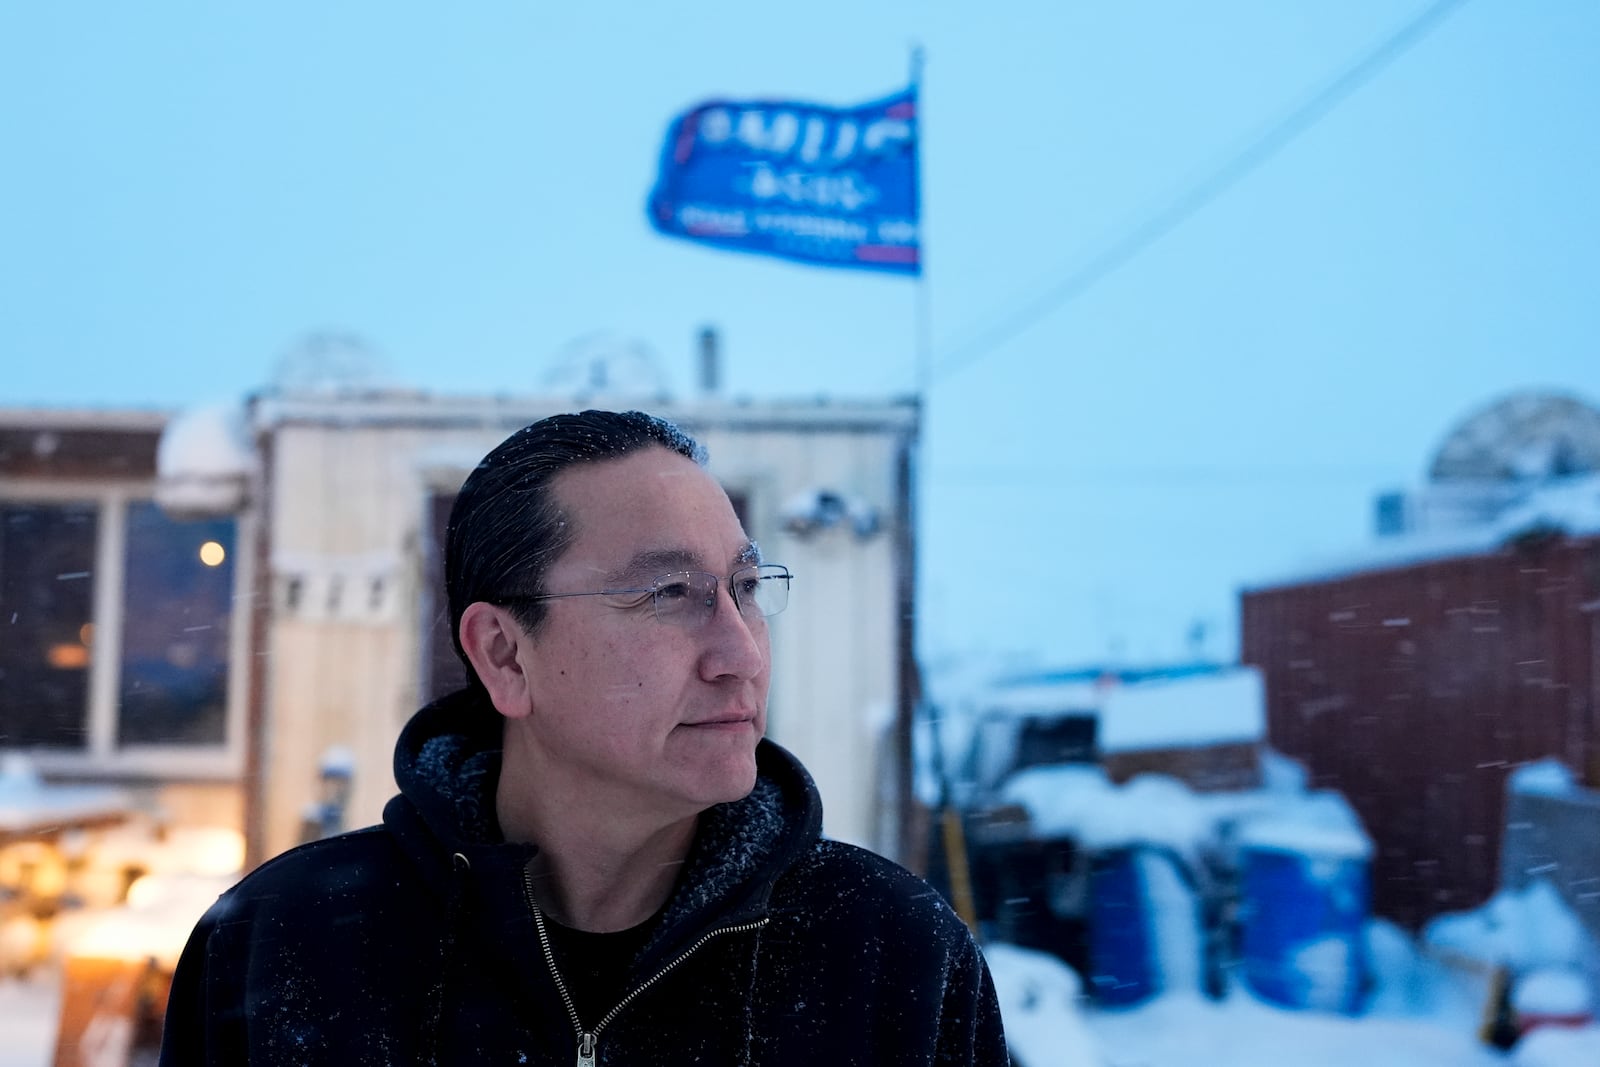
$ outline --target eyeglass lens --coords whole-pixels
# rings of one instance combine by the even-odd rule
[[[656,615],[660,621],[697,624],[708,620],[714,612],[720,578],[707,572],[683,572],[659,578],[655,587],[654,600]],[[741,612],[748,618],[764,617],[780,613],[787,606],[790,574],[782,565],[763,565],[737,571],[729,579],[731,591]]]

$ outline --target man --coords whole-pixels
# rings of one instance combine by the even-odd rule
[[[176,971],[161,1063],[714,1065],[1005,1064],[1006,1051],[990,974],[965,928],[923,882],[870,852],[820,838],[821,800],[795,758],[763,738],[770,666],[768,618],[787,604],[789,571],[763,562],[694,442],[671,424],[641,413],[587,412],[542,420],[507,439],[467,479],[450,516],[445,573],[453,632],[474,684],[419,711],[401,734],[394,764],[401,793],[386,806],[383,825],[302,846],[264,865],[219,900],[197,927]]]

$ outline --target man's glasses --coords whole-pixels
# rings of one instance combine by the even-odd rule
[[[528,602],[571,597],[605,596],[627,601],[617,606],[632,607],[642,603],[646,596],[651,597],[657,621],[685,627],[700,627],[714,616],[720,577],[707,572],[686,571],[667,574],[654,579],[648,587],[504,597],[496,599],[496,603]],[[765,564],[736,570],[727,579],[730,593],[738,610],[747,619],[765,618],[783,611],[787,605],[792,574],[785,565]]]

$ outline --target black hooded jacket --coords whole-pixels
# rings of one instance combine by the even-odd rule
[[[396,748],[395,771],[402,793],[387,804],[382,825],[301,846],[266,863],[219,899],[197,926],[178,966],[169,1003],[161,1065],[247,1064],[578,1064],[587,1043],[599,1065],[1003,1065],[1008,1061],[990,974],[965,927],[927,884],[871,852],[821,838],[821,801],[805,769],[786,751],[764,740],[758,751],[759,782],[748,798],[708,809],[672,895],[628,971],[623,1001],[605,1013],[580,1005],[579,1028],[557,983],[523,872],[537,847],[503,842],[493,811],[502,722],[482,696],[466,689],[425,708],[409,722]]]

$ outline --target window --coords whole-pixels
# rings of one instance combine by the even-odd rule
[[[0,498],[0,620],[7,636],[0,643],[0,749],[26,749],[57,767],[146,770],[142,757],[159,752],[163,759],[186,753],[214,763],[232,747],[230,661],[237,627],[234,617],[238,568],[236,522],[231,518],[180,519],[167,515],[150,500],[123,488],[66,494],[66,489],[26,499]]]
[[[176,522],[147,500],[129,504],[126,520],[127,564],[124,579],[124,611],[136,614],[138,624],[123,627],[117,726],[118,744],[221,744],[225,738],[229,637],[234,565],[234,523],[230,518]]]
[[[0,743],[8,747],[42,746],[75,749],[84,745],[93,613],[92,581],[98,525],[96,507],[82,503],[6,505],[0,508],[0,608],[4,609],[5,640],[0,642]]]

